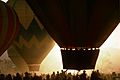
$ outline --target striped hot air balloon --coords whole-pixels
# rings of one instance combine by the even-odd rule
[[[16,15],[15,11],[12,9],[14,8],[12,8],[5,3],[1,1],[0,2],[0,57],[4,52],[10,45],[14,39],[18,31],[19,23],[18,17]]]

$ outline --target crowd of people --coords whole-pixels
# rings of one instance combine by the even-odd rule
[[[0,74],[0,80],[108,80],[106,79],[101,77],[101,73],[100,75],[99,70],[95,71],[92,71],[91,76],[89,76],[87,75],[85,70],[80,74],[72,75],[74,74],[68,73],[65,71],[61,70],[60,74],[58,70],[57,73],[53,72],[50,76],[50,74],[43,75],[39,75],[39,76],[35,74],[37,73],[34,73],[34,75],[29,74],[31,73],[25,72],[25,74],[16,73],[16,75],[6,74],[8,75],[2,74]]]

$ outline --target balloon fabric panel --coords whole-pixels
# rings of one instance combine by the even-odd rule
[[[43,0],[33,0],[35,1],[30,0],[26,0],[33,10],[36,15],[43,24],[48,32],[58,44],[61,47],[97,47],[99,48],[108,37],[118,24],[120,21],[119,16],[120,18],[119,10],[119,6],[118,4],[119,0],[91,0],[93,1],[85,0]]]

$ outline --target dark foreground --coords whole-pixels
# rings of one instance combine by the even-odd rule
[[[50,76],[50,74],[46,74],[36,75],[36,74],[35,72],[33,76],[31,73],[25,72],[24,74],[16,73],[16,75],[9,74],[5,74],[7,75],[1,73],[0,76],[0,80],[120,80],[120,74],[116,74],[114,71],[112,74],[103,74],[99,73],[99,70],[95,71],[92,71],[91,75],[89,77],[86,73],[86,71],[83,71],[83,73],[79,74],[80,73],[76,74],[67,73],[67,72],[62,70],[59,74],[59,72],[55,73],[54,71]]]

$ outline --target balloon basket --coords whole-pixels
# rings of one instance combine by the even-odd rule
[[[62,60],[63,64],[63,69],[72,69],[79,70],[90,69],[94,69],[95,67],[95,66],[99,53],[100,50],[97,48],[92,49],[94,48],[88,48],[90,49],[86,48],[82,49],[83,48],[79,49],[63,49],[65,50],[61,49]]]

